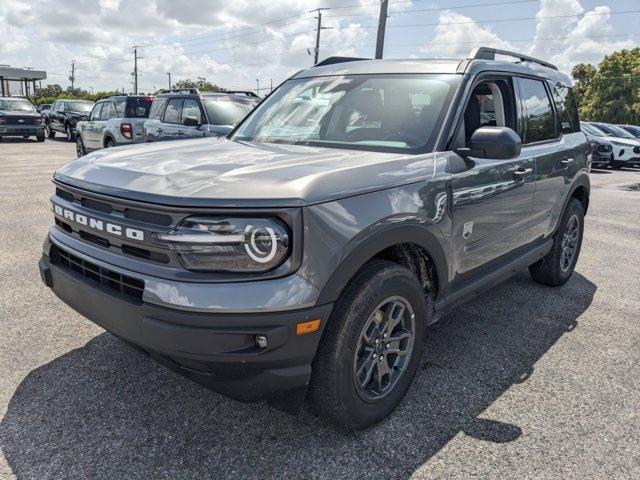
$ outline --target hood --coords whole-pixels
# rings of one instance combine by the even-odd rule
[[[434,171],[434,153],[415,155],[300,146],[280,146],[232,141],[225,139],[199,139],[143,144],[100,150],[67,164],[56,171],[53,177],[56,181],[107,195],[136,200],[177,206],[276,207],[308,205],[431,178]]]
[[[589,141],[593,143],[604,145],[610,145],[611,142],[606,138],[592,135],[585,132],[583,132]]]
[[[12,110],[8,111],[4,110],[5,111],[0,111],[0,116],[11,117],[39,117],[42,115],[41,114],[35,111],[28,111]]]
[[[640,146],[640,140],[636,139],[632,139],[621,137],[607,137],[607,140],[610,142],[626,145],[631,146]]]

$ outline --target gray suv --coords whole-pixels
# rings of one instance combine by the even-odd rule
[[[92,151],[104,148],[143,142],[145,141],[143,130],[144,124],[148,117],[153,100],[153,96],[138,95],[133,96],[123,95],[105,98],[97,102],[91,111],[87,119],[76,124],[76,150],[78,158]]]
[[[297,412],[306,398],[318,414],[343,427],[358,430],[382,420],[397,407],[411,383],[422,354],[427,327],[449,311],[527,267],[536,283],[558,287],[570,279],[579,255],[590,192],[589,169],[590,144],[582,134],[569,78],[551,65],[528,56],[481,47],[462,60],[367,60],[330,58],[291,77],[261,103],[227,138],[125,147],[109,153],[90,154],[55,171],[55,194],[52,198],[55,225],[49,230],[39,265],[43,281],[66,303],[120,338],[135,345],[161,363],[214,390],[243,401],[266,399],[286,411]],[[514,56],[516,63],[495,59],[496,54]]]
[[[154,101],[149,118],[144,124],[147,141],[151,142],[156,141],[177,140],[206,137],[218,137],[227,135],[261,100],[258,96],[251,92],[205,92],[201,93],[196,89],[184,89],[159,94]]]

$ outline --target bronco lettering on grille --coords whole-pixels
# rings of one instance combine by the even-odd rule
[[[128,237],[127,238],[139,241],[144,241],[144,232],[141,230],[122,226],[90,217],[62,207],[54,203],[53,207],[56,214],[64,218],[75,222],[81,225],[87,226],[94,230],[106,232],[111,235]]]

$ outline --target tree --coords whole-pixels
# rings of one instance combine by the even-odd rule
[[[44,88],[37,88],[34,94],[34,98],[39,99],[37,98],[52,97],[57,97],[63,94],[63,90],[61,86],[57,84],[46,85]]]
[[[640,124],[640,47],[629,50],[622,50],[605,57],[597,67],[585,64],[577,64],[572,71],[572,75],[576,82],[575,89],[580,105],[580,113],[582,118],[591,121],[600,121],[612,123],[621,123]]]
[[[187,79],[176,82],[173,86],[173,88],[178,89],[196,88],[202,91],[223,92],[227,90],[223,88],[204,80],[193,81],[193,80]]]

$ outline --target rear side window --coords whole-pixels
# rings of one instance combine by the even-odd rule
[[[524,121],[524,143],[532,143],[549,140],[557,138],[554,112],[546,89],[542,81],[525,78],[518,78],[518,83]]]
[[[181,113],[181,109],[182,99],[174,98],[170,99],[167,105],[164,116],[164,122],[177,124],[180,123]]]
[[[133,97],[127,99],[126,114],[126,118],[145,118],[149,117],[151,108],[153,101],[153,97]]]
[[[166,104],[166,99],[162,98],[156,98],[152,103],[149,113],[148,117],[152,119],[161,119],[163,111]]]
[[[553,95],[559,117],[561,132],[564,133],[574,133],[580,131],[580,127],[577,104],[572,88],[566,86],[559,83],[549,85]]]
[[[241,120],[252,110],[256,103],[241,101],[237,101],[229,99],[222,99],[210,100],[208,99],[203,102],[209,119],[209,123],[213,125],[235,125]]]

